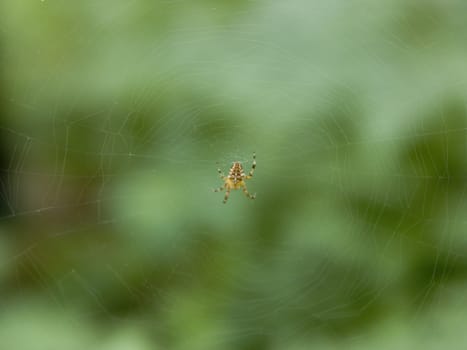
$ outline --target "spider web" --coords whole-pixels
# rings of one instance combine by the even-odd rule
[[[45,348],[150,349],[301,349],[343,346],[354,349],[451,347],[467,343],[464,335],[467,261],[466,216],[466,78],[464,5],[459,2],[350,2],[239,2],[227,5],[205,0],[196,4],[184,1],[71,3],[44,1],[32,3],[5,3],[0,30],[3,45],[0,132],[0,282],[4,306],[0,321],[0,336],[11,349]],[[232,161],[240,160],[248,171],[255,151],[258,167],[247,188],[258,196],[252,202],[235,190],[223,206],[223,194],[211,192],[222,184],[216,171],[218,164],[226,173]]]

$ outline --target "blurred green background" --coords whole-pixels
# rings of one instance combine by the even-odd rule
[[[467,4],[462,1],[363,1],[156,1],[142,0],[124,1],[6,0],[0,6],[0,336],[2,349],[137,349],[248,349],[467,349],[467,185],[466,133],[467,129]],[[232,161],[240,160],[249,171],[254,151],[257,155],[257,169],[247,188],[258,196],[254,202],[233,191],[227,204],[212,189],[223,185],[216,171],[218,164],[226,173]]]

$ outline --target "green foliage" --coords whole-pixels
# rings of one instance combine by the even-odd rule
[[[2,349],[295,349],[418,349],[465,348],[467,341],[464,330],[467,286],[466,185],[467,76],[465,6],[461,1],[438,2],[434,1],[288,1],[219,3],[215,1],[9,1],[2,5],[0,38],[2,43],[0,106],[0,293],[3,303],[0,325]],[[237,190],[223,206],[223,194],[210,192],[221,185],[216,162],[226,173],[232,161],[240,160],[248,172],[253,151],[257,153],[257,169],[247,188],[258,197],[252,202]]]

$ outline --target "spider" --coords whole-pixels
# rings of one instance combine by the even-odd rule
[[[253,174],[256,167],[256,156],[253,152],[253,158],[252,167],[248,175],[245,175],[243,168],[242,163],[238,161],[233,162],[228,175],[226,177],[219,167],[217,170],[221,179],[224,181],[224,185],[222,187],[212,190],[215,192],[219,192],[225,190],[225,196],[223,202],[225,204],[229,197],[231,190],[242,189],[244,194],[251,199],[255,199],[256,194],[251,195],[248,191],[246,185],[245,180],[253,178]]]

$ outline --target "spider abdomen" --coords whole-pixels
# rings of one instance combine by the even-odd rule
[[[234,162],[230,168],[228,177],[235,185],[237,182],[241,182],[245,177],[245,176],[242,165],[240,162]]]

